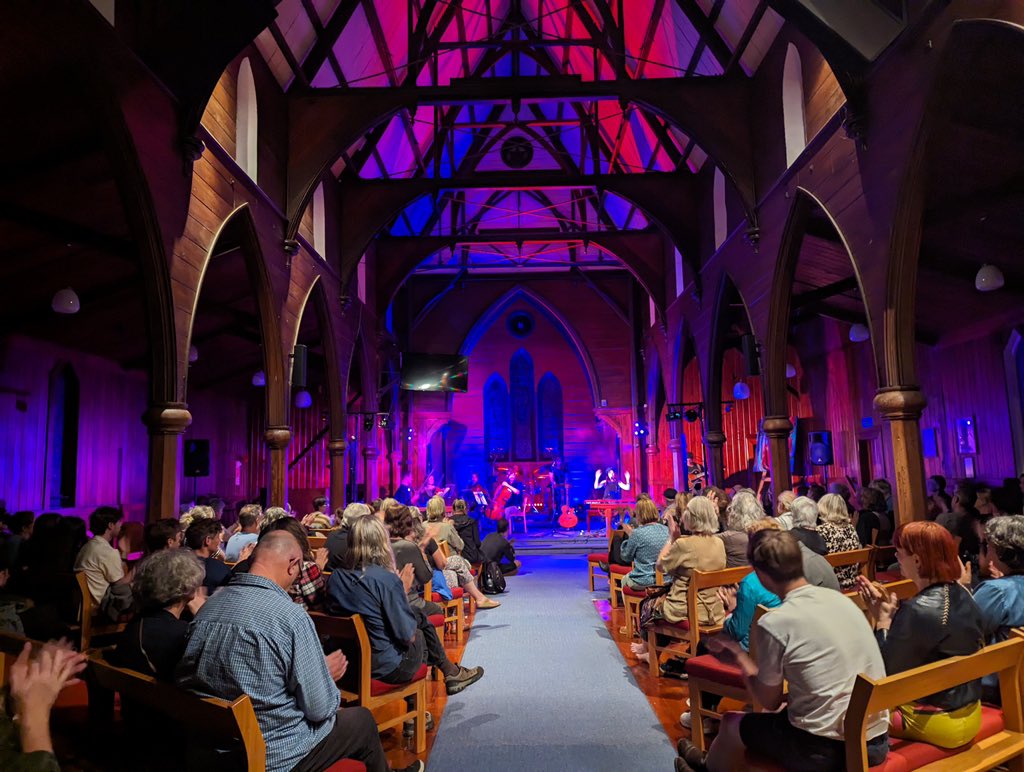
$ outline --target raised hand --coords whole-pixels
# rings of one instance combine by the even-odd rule
[[[329,557],[329,552],[324,546],[313,550],[313,557],[314,561],[320,570],[323,571],[327,564]]]
[[[412,563],[408,563],[403,567],[399,573],[399,576],[407,593],[411,590],[414,579],[414,568]]]
[[[257,545],[256,542],[252,542],[245,545],[240,549],[239,556],[239,562],[243,561],[247,559],[251,556]]]
[[[717,588],[717,595],[727,613],[731,613],[735,610],[737,603],[738,587],[735,585],[721,586]]]

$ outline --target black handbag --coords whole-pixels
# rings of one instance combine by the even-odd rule
[[[481,568],[479,585],[481,590],[484,594],[491,595],[501,594],[505,591],[506,587],[505,577],[496,561],[488,561],[483,563]]]

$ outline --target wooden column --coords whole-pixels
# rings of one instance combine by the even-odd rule
[[[706,430],[704,440],[707,451],[706,465],[711,484],[721,487],[724,485],[724,464],[723,449],[726,439],[725,434],[720,430]]]
[[[920,426],[920,417],[927,403],[924,395],[917,386],[880,388],[874,399],[874,406],[889,424],[893,447],[896,505],[900,523],[926,519],[926,504],[925,477]]]
[[[329,477],[329,486],[330,506],[332,510],[347,504],[346,497],[346,460],[347,442],[345,437],[331,439],[328,443],[328,451],[330,460]]]
[[[671,455],[673,486],[677,491],[682,491],[684,487],[684,483],[687,474],[685,460],[683,452],[683,442],[679,436],[680,432],[678,427],[679,421],[674,421],[670,423],[670,438],[667,445]]]
[[[782,491],[789,490],[792,484],[790,470],[789,455],[789,438],[792,431],[793,425],[788,416],[772,416],[764,418],[763,427],[769,442],[772,485],[776,499]]]
[[[285,426],[267,427],[264,433],[264,438],[268,451],[268,468],[267,481],[269,506],[285,507],[287,495],[287,449],[290,443],[291,436],[290,427]]]
[[[365,498],[367,502],[371,501],[379,496],[378,468],[377,461],[379,454],[378,448],[374,445],[369,445],[363,448],[364,468]],[[373,442],[373,439],[368,439],[368,442]],[[372,431],[370,435],[372,438]]]
[[[191,422],[192,418],[184,403],[153,404],[143,415],[142,419],[148,430],[149,442],[147,477],[147,498],[146,518],[149,523],[162,518],[176,517],[179,505],[178,474],[178,454],[180,437]]]
[[[653,499],[656,495],[660,495],[660,491],[656,493],[652,488],[656,474],[656,467],[658,460],[659,449],[657,444],[647,444],[644,449],[646,456],[645,469],[646,473],[641,490],[650,494]]]

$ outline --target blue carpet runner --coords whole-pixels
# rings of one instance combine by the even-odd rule
[[[487,772],[549,770],[670,772],[676,754],[644,694],[640,691],[596,609],[586,583],[586,562],[583,556],[524,556],[521,574],[507,579],[508,591],[500,597],[501,608],[477,612],[462,662],[468,666],[484,666],[484,679],[448,700],[427,767],[432,772]]]

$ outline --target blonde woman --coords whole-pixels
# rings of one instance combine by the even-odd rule
[[[452,523],[446,519],[446,505],[444,500],[440,495],[436,495],[429,500],[426,513],[427,529],[433,538],[439,541],[445,541],[453,552],[459,555],[463,552],[464,544],[463,540]]]
[[[501,604],[497,601],[489,598],[481,592],[472,574],[472,567],[466,560],[454,551],[446,558],[436,542],[429,525],[414,517],[416,525],[415,538],[421,545],[431,566],[441,570],[449,588],[460,587],[475,600],[479,609],[498,608]],[[448,522],[434,523],[447,526],[456,536],[455,529]],[[444,503],[442,498],[440,504],[443,519]],[[436,505],[433,514],[437,516]],[[428,517],[431,510],[428,504]],[[460,546],[463,541],[459,538]]]
[[[694,570],[711,571],[726,569],[726,552],[724,542],[715,536],[718,529],[718,509],[707,497],[695,497],[689,504],[683,515],[683,526],[691,535],[682,536],[673,518],[668,523],[668,539],[659,553],[657,564],[673,581],[667,594],[644,599],[641,609],[641,622],[648,628],[653,620],[662,619],[674,624],[687,618],[687,595],[690,578]],[[702,625],[720,625],[726,615],[715,588],[699,591],[698,598],[698,622]],[[649,656],[645,640],[631,645],[633,652],[644,662]]]
[[[200,505],[193,507],[180,517],[179,521],[182,532],[186,531],[193,522],[198,519],[216,519],[216,514],[211,506]]]
[[[482,668],[467,669],[452,663],[428,618],[422,611],[410,607],[407,596],[414,583],[413,565],[408,562],[398,574],[388,532],[378,517],[364,516],[355,520],[350,528],[351,568],[334,571],[328,583],[328,613],[344,616],[359,614],[368,632],[371,645],[371,674],[373,678],[392,684],[408,683],[424,663],[437,667],[445,674],[446,691],[449,695],[458,693],[482,677]]]
[[[846,500],[838,494],[825,494],[818,503],[819,521],[818,532],[825,542],[828,554],[858,549],[862,546],[856,530],[851,521]],[[853,589],[856,583],[860,565],[838,567],[835,570],[842,591]]]

